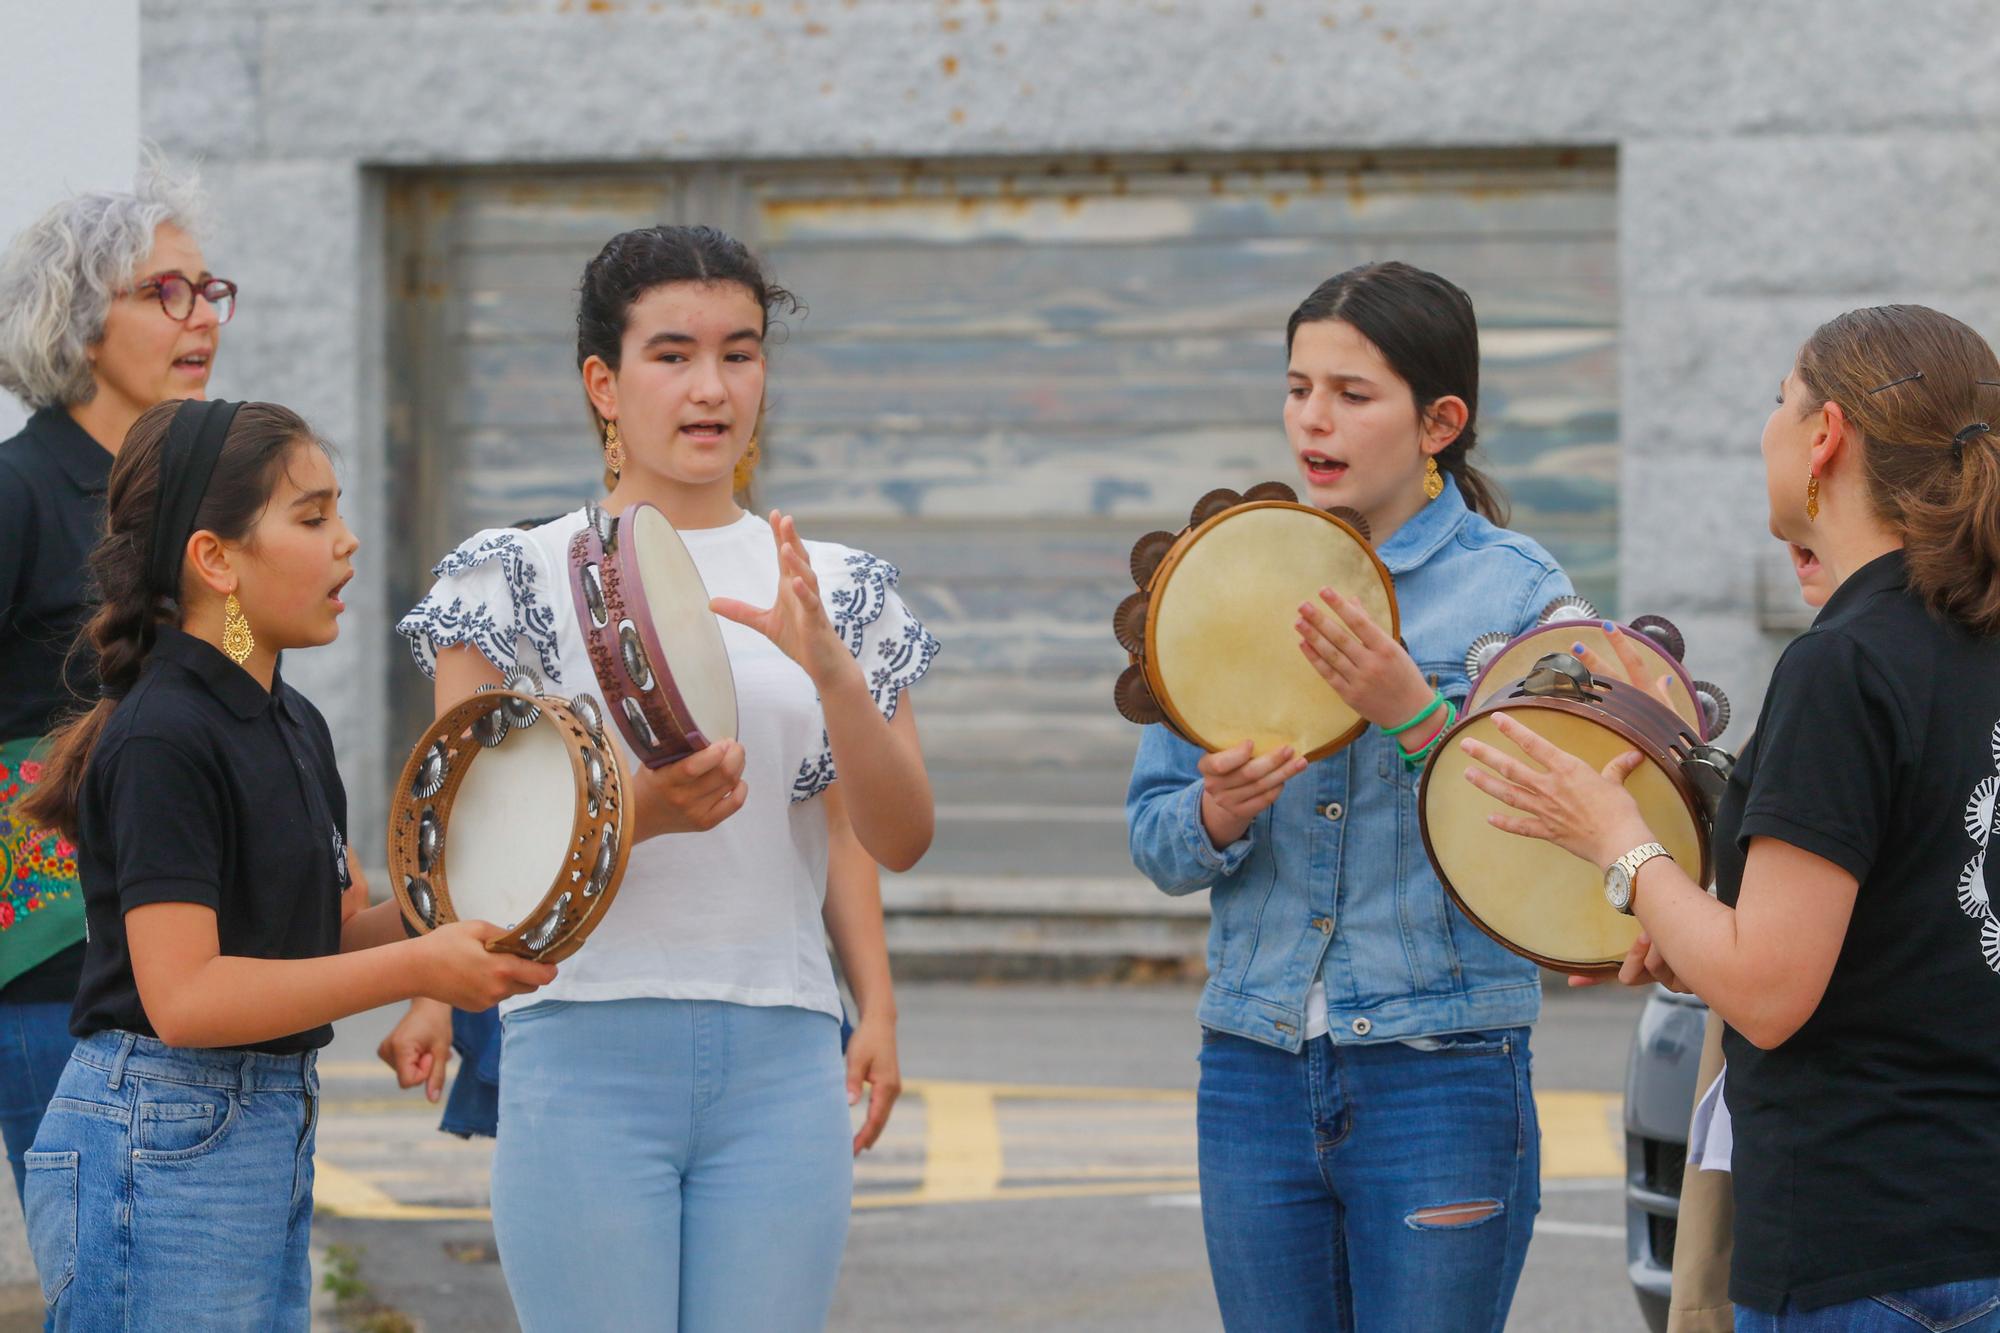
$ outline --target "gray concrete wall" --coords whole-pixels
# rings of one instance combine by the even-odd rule
[[[2000,146],[2000,28],[1978,0],[1947,0],[1915,16],[1859,0],[1740,5],[1683,0],[1627,8],[1584,0],[1415,0],[1400,4],[1315,0],[767,0],[763,3],[516,0],[146,0],[143,126],[173,153],[202,156],[224,223],[210,253],[246,289],[243,313],[228,332],[214,389],[291,402],[342,444],[363,540],[385,551],[381,275],[382,204],[371,166],[1312,148],[1614,146],[1619,156],[1623,605],[1681,621],[1698,671],[1724,683],[1752,713],[1783,635],[1758,626],[1757,562],[1771,560],[1756,436],[1794,348],[1817,321],[1846,307],[1895,299],[1936,303],[1990,333],[2000,328],[2000,251],[1987,240]],[[357,843],[378,856],[382,783],[396,757],[380,723],[390,665],[384,568],[365,555],[340,644],[299,662],[295,677],[328,708],[356,794]]]

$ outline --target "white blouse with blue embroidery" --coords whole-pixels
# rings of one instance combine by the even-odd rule
[[[612,927],[598,931],[549,986],[508,1006],[546,999],[696,998],[841,1012],[820,921],[826,881],[826,822],[813,800],[836,778],[819,698],[806,673],[757,631],[723,620],[721,627],[735,680],[749,797],[742,810],[711,831],[660,836],[634,847]],[[572,601],[567,572],[568,541],[585,521],[581,509],[535,529],[481,531],[436,565],[437,584],[398,624],[422,669],[433,675],[438,650],[468,643],[504,673],[520,662],[536,667],[555,694],[599,693]],[[806,543],[830,620],[863,667],[873,699],[885,717],[894,717],[902,693],[924,676],[940,647],[896,592],[897,568],[873,555],[836,544]],[[710,594],[769,606],[777,588],[778,562],[770,525],[747,513],[724,528],[680,530]]]

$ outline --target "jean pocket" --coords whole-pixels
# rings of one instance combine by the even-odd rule
[[[1424,1039],[1413,1039],[1407,1043],[1420,1049],[1445,1054],[1474,1055],[1488,1054],[1503,1055],[1511,1052],[1516,1036],[1512,1030],[1486,1030],[1442,1034]],[[1418,1041],[1423,1041],[1425,1045],[1417,1046]]]
[[[1872,1297],[1873,1301],[1909,1319],[1920,1328],[1937,1333],[1961,1328],[2000,1308],[2000,1278],[1980,1278],[1911,1289]]]
[[[214,1150],[223,1140],[237,1117],[238,1097],[219,1091],[188,1101],[192,1088],[174,1087],[172,1095],[180,1100],[151,1100],[142,1092],[134,1111],[133,1154],[135,1161],[176,1161],[202,1156]]]
[[[24,1200],[29,1245],[46,1304],[54,1305],[74,1277],[79,1213],[79,1154],[75,1151],[28,1151],[24,1155],[26,1174]]]

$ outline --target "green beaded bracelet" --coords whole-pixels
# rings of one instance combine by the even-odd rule
[[[1433,694],[1434,698],[1426,708],[1409,721],[1395,728],[1383,728],[1383,734],[1390,737],[1396,737],[1418,726],[1436,713],[1439,708],[1447,706],[1447,700],[1440,691]]]

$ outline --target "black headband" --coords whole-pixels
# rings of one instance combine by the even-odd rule
[[[241,403],[222,401],[186,400],[176,409],[160,452],[160,478],[147,574],[148,592],[178,599],[182,558],[227,434]]]

